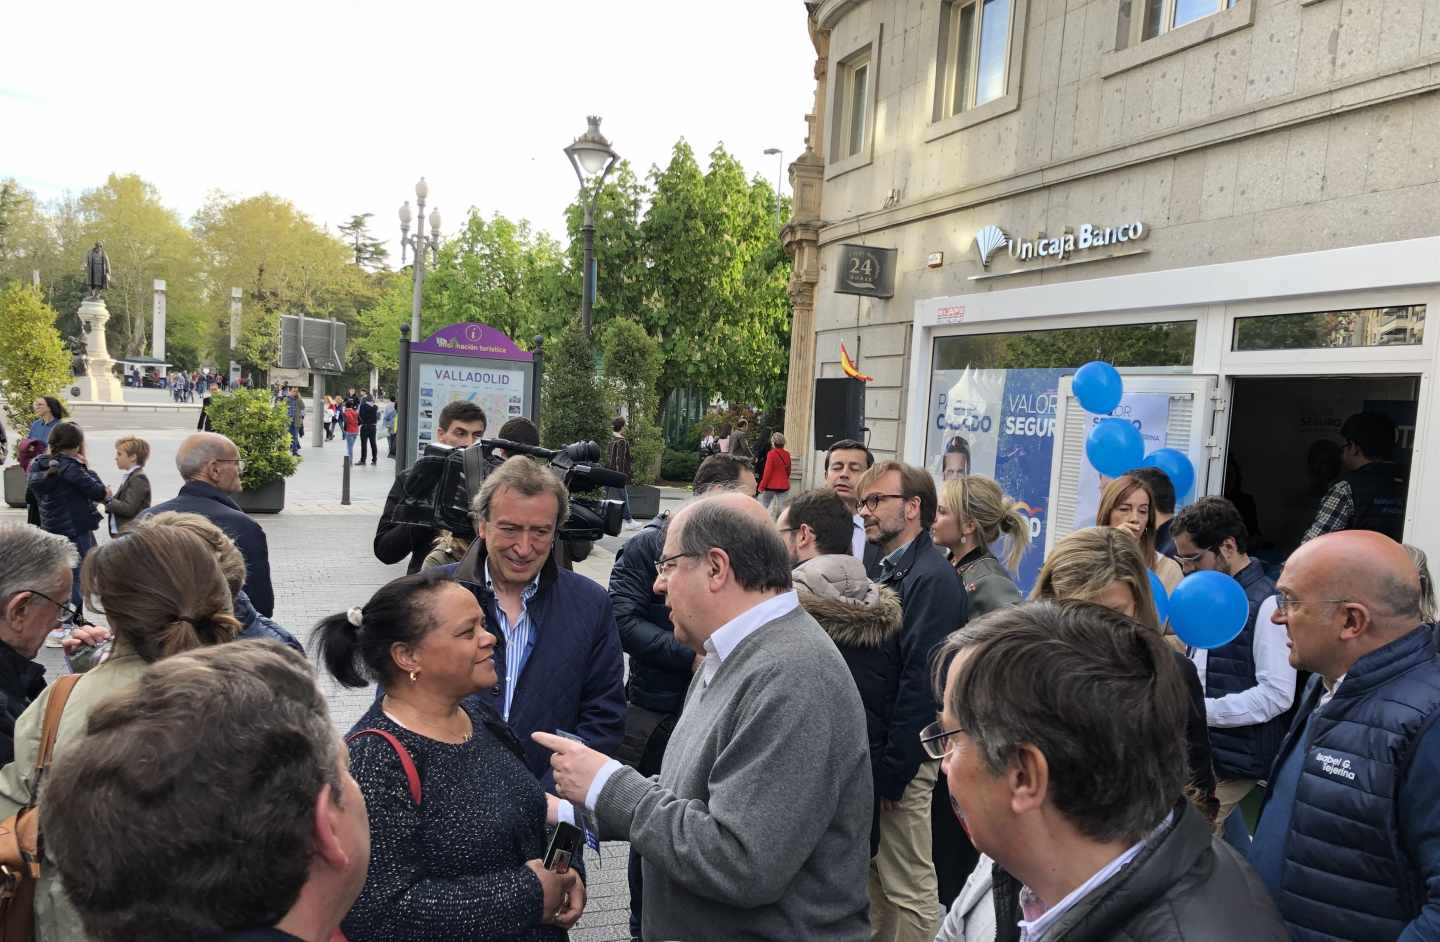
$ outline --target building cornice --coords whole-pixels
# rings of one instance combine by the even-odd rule
[[[820,29],[831,29],[852,9],[868,2],[870,0],[822,0],[816,15],[816,21]]]

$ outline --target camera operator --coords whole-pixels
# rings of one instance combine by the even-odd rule
[[[396,522],[394,518],[397,506],[403,497],[408,470],[398,475],[389,493],[373,544],[374,554],[382,563],[395,564],[409,557],[407,573],[418,572],[439,534],[437,530],[422,526]],[[439,416],[436,443],[463,448],[483,438],[487,425],[485,413],[476,403],[468,401],[454,401],[443,407]]]
[[[649,522],[619,549],[612,568],[608,587],[623,648],[630,657],[630,676],[625,690],[627,705],[624,746],[614,755],[647,776],[657,774],[694,673],[702,660],[690,647],[676,639],[665,597],[654,592],[656,565],[662,554],[666,513]],[[748,460],[718,453],[703,460],[693,479],[693,495],[732,490],[754,498],[757,482]],[[640,858],[632,849],[629,856],[630,914],[630,936],[640,938],[642,878]]]
[[[516,455],[489,474],[471,506],[478,535],[461,563],[441,568],[474,592],[486,614],[487,624],[505,639],[495,661],[500,683],[477,696],[508,722],[523,747],[526,764],[549,792],[555,789],[547,750],[530,740],[531,732],[572,732],[595,750],[613,751],[620,746],[624,729],[623,660],[610,599],[603,588],[589,578],[557,567],[551,550],[571,505],[568,490],[552,471],[527,457]]]

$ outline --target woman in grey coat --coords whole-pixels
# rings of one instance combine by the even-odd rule
[[[969,475],[945,481],[940,493],[933,533],[934,543],[948,549],[952,563],[960,575],[969,599],[971,619],[996,609],[1021,603],[1021,594],[1009,571],[1017,567],[1028,545],[1030,533],[1028,519],[1019,511],[1020,503],[1008,498],[994,479],[977,475]],[[990,549],[1004,537],[1008,537],[1009,543],[1004,567]]]

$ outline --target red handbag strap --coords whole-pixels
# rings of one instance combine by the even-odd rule
[[[398,756],[406,776],[411,796],[416,805],[420,805],[422,801],[422,791],[420,779],[418,772],[410,755],[401,742],[392,734],[384,730],[373,728],[367,728],[353,733],[346,738],[347,745],[352,742],[358,737],[366,735],[374,735],[380,737],[390,744]]]

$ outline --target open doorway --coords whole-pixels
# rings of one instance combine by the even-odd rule
[[[1234,378],[1232,387],[1224,494],[1236,503],[1252,532],[1250,552],[1270,564],[1282,562],[1296,548],[1313,521],[1327,489],[1343,473],[1340,427],[1349,416],[1363,412],[1383,414],[1395,426],[1395,447],[1392,458],[1400,474],[1408,481],[1414,439],[1420,378],[1415,375],[1389,376]]]

